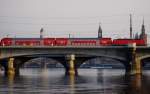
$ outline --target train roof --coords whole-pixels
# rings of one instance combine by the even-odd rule
[[[116,40],[144,40],[142,39],[113,39]]]
[[[76,40],[93,40],[106,39],[112,39],[110,38],[105,37],[107,38],[66,38],[62,37],[58,38],[50,37],[46,37],[44,38],[1,38],[3,39],[7,39],[20,40],[36,40],[49,39],[63,39]]]
[[[11,38],[14,40],[36,40],[34,39],[38,40],[41,40],[41,38]]]
[[[110,38],[67,38],[70,39],[75,39],[79,40],[77,39],[83,40],[87,39],[88,40],[93,40],[106,39],[112,39]]]

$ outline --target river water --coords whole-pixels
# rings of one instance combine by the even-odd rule
[[[146,70],[144,71],[142,77],[141,75],[131,76],[125,76],[124,73],[126,71],[119,69],[80,69],[78,70],[79,74],[78,76],[66,76],[64,70],[65,69],[58,69],[60,68],[52,69],[29,68],[25,68],[20,70],[20,76],[14,77],[13,76],[5,77],[1,72],[0,77],[0,94],[150,94],[150,71]]]

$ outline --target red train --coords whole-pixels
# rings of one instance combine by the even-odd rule
[[[136,43],[136,45],[141,46],[145,46],[146,44],[146,42],[142,39],[116,39],[112,40],[111,38],[99,38],[101,39],[97,38],[5,38],[1,39],[0,45],[3,46],[114,46],[127,45],[132,43]]]

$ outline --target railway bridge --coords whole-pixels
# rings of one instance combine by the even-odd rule
[[[105,57],[114,59],[119,61],[125,66],[126,74],[138,74],[142,73],[142,66],[144,66],[144,62],[150,58],[150,47],[142,46],[137,46],[133,44],[134,45],[122,46],[0,46],[0,65],[4,67],[5,73],[6,75],[13,74],[19,74],[19,69],[23,64],[29,60],[42,56],[43,56],[54,59],[62,64],[66,70],[66,74],[76,74],[78,73],[77,70],[80,66],[82,64],[86,61],[93,58],[101,57]]]

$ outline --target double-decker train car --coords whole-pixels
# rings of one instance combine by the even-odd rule
[[[68,45],[75,46],[96,46],[97,44],[98,39],[96,38],[69,38],[68,41]]]
[[[13,44],[11,45],[22,46],[38,46],[42,44],[43,40],[44,39],[36,38],[13,38],[12,41]]]
[[[112,44],[116,46],[122,46],[130,44],[136,43],[137,46],[146,46],[146,44],[144,40],[142,39],[114,39]]]
[[[70,45],[73,46],[107,46],[112,45],[112,41],[111,38],[99,38],[101,39],[97,38],[70,38],[72,39],[68,39]]]
[[[41,43],[43,40],[44,39],[36,38],[3,38],[1,41],[1,46],[36,46],[41,45]]]

